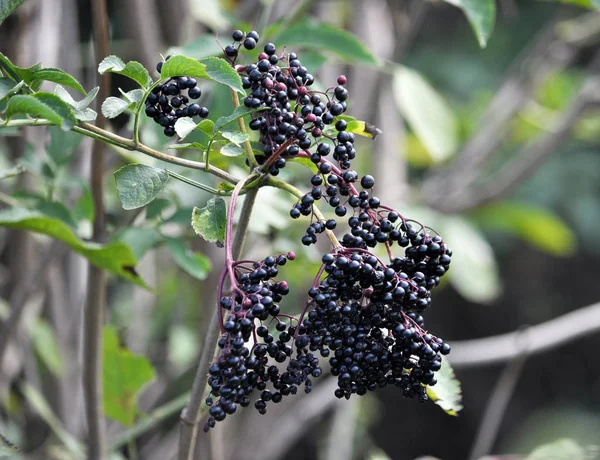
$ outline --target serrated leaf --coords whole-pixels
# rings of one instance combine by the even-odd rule
[[[188,135],[196,129],[197,124],[192,118],[188,117],[181,117],[175,122],[174,128],[176,132],[180,139],[184,139]]]
[[[23,4],[24,0],[0,0],[0,24],[9,16],[21,5]]]
[[[237,145],[233,143],[229,143],[220,148],[220,154],[229,157],[236,157],[241,155],[244,153],[244,149],[238,145]]]
[[[43,68],[33,73],[32,82],[38,81],[48,81],[59,84],[63,85],[68,86],[80,92],[85,95],[86,94],[85,90],[77,80],[73,76],[66,72],[60,69],[54,68]]]
[[[240,132],[241,131],[222,131],[221,134],[222,136],[238,146],[246,141],[248,141],[250,138],[249,134]]]
[[[64,130],[70,130],[74,126],[77,121],[75,115],[71,106],[64,102],[64,101],[54,94],[45,92],[36,92],[33,96],[48,106],[62,118],[61,128]]]
[[[471,301],[481,303],[488,303],[497,298],[501,289],[497,263],[491,246],[474,226],[464,219],[456,217],[446,217],[442,224],[437,226],[444,239],[453,250],[452,265],[448,275],[450,283],[462,296]]]
[[[431,400],[435,402],[439,406],[448,414],[453,416],[457,416],[459,411],[463,409],[462,402],[462,394],[461,385],[456,376],[451,366],[446,359],[443,359],[441,368],[436,374],[437,384],[432,387],[427,385],[427,394]]]
[[[179,76],[185,76],[206,79],[210,79],[206,71],[206,65],[194,59],[185,56],[177,55],[172,57],[164,63],[161,69],[161,79]]]
[[[245,93],[239,74],[235,70],[226,60],[216,57],[209,57],[201,60],[200,62],[206,66],[206,73],[210,79],[219,83],[223,84],[240,93]]]
[[[195,232],[209,242],[216,243],[223,243],[225,239],[225,232],[227,221],[227,217],[225,201],[221,198],[215,197],[207,201],[206,207],[200,208],[194,207],[192,214],[192,226]]]
[[[496,9],[495,0],[445,0],[449,3],[462,9],[475,33],[478,39],[480,47],[484,48],[487,44],[495,25],[495,19]]]
[[[74,100],[66,90],[58,84],[55,89],[54,93],[73,108],[75,116],[79,121],[94,121],[98,114],[93,110],[88,108],[88,107],[94,99],[99,91],[99,87],[95,87],[88,93],[84,99],[78,102]]]
[[[70,227],[61,220],[47,216],[40,212],[16,208],[0,210],[0,227],[4,227],[41,233],[64,242],[76,252],[88,259],[91,263],[114,274],[122,277],[136,284],[148,288],[145,283],[135,271],[136,259],[129,246],[123,243],[111,243],[103,245],[81,241],[74,233]]]
[[[0,180],[2,180],[14,177],[20,174],[25,171],[25,167],[21,164],[18,164],[13,167],[0,171]]]
[[[379,61],[364,45],[357,37],[352,34],[329,23],[307,19],[294,24],[281,31],[273,40],[277,45],[296,46],[323,51],[328,51],[336,54],[342,58],[347,62],[360,62],[372,65],[377,65]]]
[[[112,55],[103,59],[103,61],[99,64],[98,71],[101,74],[108,72],[119,74],[127,77],[135,81],[143,88],[148,88],[153,82],[146,68],[140,63],[136,61],[131,61],[126,64],[119,58],[116,56]]]
[[[144,206],[149,203],[161,192],[168,181],[169,177],[168,173],[163,169],[140,164],[130,164],[121,168],[114,173],[118,197],[121,202],[124,209],[128,210],[138,208]]]
[[[115,97],[108,97],[102,104],[101,110],[103,115],[107,118],[112,119],[124,112],[131,106],[131,102]]]
[[[6,110],[6,116],[8,119],[17,114],[26,114],[33,118],[41,118],[46,119],[59,126],[63,124],[63,118],[50,107],[38,98],[27,95],[15,95],[10,98]]]
[[[38,318],[30,324],[29,332],[35,352],[47,368],[55,375],[59,377],[63,370],[63,362],[56,336],[54,331],[48,322]]]
[[[137,402],[138,395],[143,386],[154,378],[154,371],[148,359],[141,355],[136,355],[120,345],[116,331],[110,326],[105,326],[103,332],[103,343],[102,350],[103,370],[102,374],[103,386],[103,408],[106,416],[119,422],[125,426],[131,426],[139,413]]]
[[[436,163],[446,160],[455,152],[459,143],[457,119],[444,99],[435,90],[418,72],[403,66],[397,66],[393,79],[393,90],[396,101],[411,128],[425,146]]]
[[[239,105],[234,111],[231,115],[218,118],[214,125],[212,133],[215,136],[221,128],[230,123],[252,112],[254,110],[242,105]]]
[[[194,278],[201,280],[205,280],[211,269],[211,263],[209,259],[202,254],[192,251],[182,240],[175,238],[165,238],[166,246],[170,251],[177,265]]]
[[[573,254],[576,248],[576,238],[572,230],[557,216],[551,212],[537,206],[524,203],[510,202],[503,202],[486,206],[477,211],[474,216],[481,225],[488,228],[495,228],[513,233],[533,246],[557,256],[568,256]]]
[[[4,54],[0,53],[0,68],[3,68],[5,72],[9,77],[17,82],[23,80],[28,84],[32,83],[33,76],[35,72],[41,69],[43,67],[39,63],[27,68],[22,68],[15,65]],[[32,85],[32,90],[37,91],[39,88],[39,84],[35,84],[37,85]]]

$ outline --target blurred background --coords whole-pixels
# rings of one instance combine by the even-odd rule
[[[454,418],[433,404],[404,399],[392,387],[349,402],[334,399],[330,377],[322,377],[311,394],[289,399],[261,417],[252,410],[242,411],[199,440],[198,459],[412,459],[427,456],[451,460],[515,454],[522,458],[549,442],[553,454],[565,451],[570,458],[596,458],[592,445],[600,443],[600,371],[597,360],[600,343],[600,238],[600,109],[600,14],[593,10],[594,0],[559,3],[529,0],[497,0],[496,13],[483,7],[476,17],[460,9],[469,1],[377,0],[334,1],[262,0],[109,0],[111,53],[154,69],[162,54],[181,52],[196,58],[219,54],[215,33],[225,46],[233,29],[258,30],[264,38],[295,51],[325,89],[341,74],[349,76],[349,114],[382,130],[375,141],[360,139],[355,167],[376,177],[378,196],[399,211],[436,229],[454,250],[453,265],[425,317],[428,328],[454,346],[449,359],[462,386],[464,409]],[[112,173],[123,164],[140,159],[129,152],[110,151],[106,170],[107,210],[112,238],[129,243],[138,257],[138,271],[155,292],[110,278],[107,319],[125,347],[150,361],[155,377],[139,392],[137,421],[152,420],[128,449],[122,435],[135,421],[110,421],[108,431],[115,458],[168,459],[176,453],[179,414],[192,383],[207,318],[214,307],[216,279],[223,262],[222,250],[197,238],[188,224],[192,207],[203,207],[210,196],[172,181],[159,198],[140,212],[122,210],[117,199]],[[23,450],[22,458],[75,458],[79,441],[85,438],[80,377],[81,324],[87,264],[66,246],[24,231],[0,229],[0,311],[5,339],[0,376],[0,433]],[[0,130],[0,171],[20,163],[26,172],[0,182],[0,207],[20,205],[62,215],[82,240],[91,236],[92,203],[87,183],[91,142],[57,129]],[[0,26],[0,51],[24,68],[38,62],[73,73],[87,90],[97,85],[96,65],[104,56],[93,55],[89,3],[83,0],[29,0]],[[299,244],[306,225],[286,217],[293,203],[287,195],[263,188],[253,216],[247,259],[295,250],[299,259],[280,272],[293,290],[283,310],[299,312],[325,247],[307,249]],[[203,101],[214,119],[232,112],[228,91],[207,85]],[[165,152],[167,141],[151,123],[143,124],[142,142]],[[285,169],[286,178],[304,189],[311,174],[297,165]],[[216,154],[214,163],[237,174],[244,162]],[[131,119],[125,115],[113,120],[113,131],[128,136]],[[130,81],[113,74],[113,96],[133,88]],[[315,27],[331,31],[324,42],[310,35]],[[218,185],[210,176],[187,171],[195,180]],[[531,458],[555,458],[542,449]],[[8,319],[16,308],[22,312],[14,323]],[[199,160],[192,151],[176,154]]]

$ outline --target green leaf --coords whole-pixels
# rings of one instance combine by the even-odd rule
[[[175,122],[174,128],[176,132],[180,139],[184,139],[188,135],[196,129],[197,124],[192,118],[188,117],[181,117]]]
[[[146,216],[147,220],[151,220],[156,218],[161,217],[162,213],[172,205],[171,201],[167,199],[163,198],[157,198],[151,202],[146,208]]]
[[[6,74],[12,79],[17,82],[24,80],[28,84],[32,83],[34,73],[42,68],[41,64],[36,64],[28,68],[22,68],[15,65],[7,58],[4,54],[0,53],[0,68],[4,69]],[[32,89],[36,92],[39,88],[39,84],[35,85],[32,85]]]
[[[208,201],[205,207],[201,208],[194,207],[192,214],[192,226],[195,232],[209,242],[216,243],[223,243],[225,239],[225,230],[227,222],[226,207],[225,202],[222,198],[214,197]]]
[[[97,118],[97,113],[88,107],[94,99],[99,91],[99,87],[95,87],[88,93],[84,99],[78,102],[74,100],[68,92],[61,86],[57,85],[55,89],[54,94],[60,98],[74,109],[74,113],[76,118],[81,121],[93,121]]]
[[[124,209],[128,210],[138,208],[144,206],[152,201],[163,189],[169,178],[168,173],[163,169],[140,164],[130,164],[121,168],[114,173],[117,189],[117,193]]]
[[[55,94],[43,92],[38,92],[33,95],[33,97],[39,100],[48,106],[62,118],[61,128],[64,130],[70,130],[74,126],[77,121],[71,106],[70,106],[57,96]]]
[[[18,164],[8,169],[0,171],[0,180],[2,180],[14,177],[20,174],[25,171],[25,167],[21,164]]]
[[[452,263],[448,275],[451,284],[462,296],[471,301],[481,303],[488,303],[494,300],[500,293],[500,282],[497,263],[492,249],[489,244],[475,227],[463,218],[446,216],[441,223],[437,225],[437,229],[453,251]]]
[[[159,244],[163,239],[162,235],[155,229],[151,228],[136,228],[132,227],[125,230],[118,236],[117,240],[125,243],[131,248],[137,260],[141,260],[146,253],[152,248]]]
[[[22,3],[23,5],[24,0],[0,0],[0,24],[18,8]]]
[[[378,135],[382,133],[380,129],[373,125],[363,121],[357,120],[352,120],[347,122],[347,126],[346,131],[358,135],[371,139],[375,139]]]
[[[110,326],[105,326],[103,332],[103,345],[102,349],[103,371],[102,375],[103,385],[103,408],[106,416],[121,423],[125,426],[132,426],[139,412],[137,405],[137,397],[142,387],[154,378],[154,370],[146,357],[134,354],[120,345],[116,331]]]
[[[56,166],[62,166],[69,163],[75,151],[83,139],[82,135],[73,131],[65,131],[57,127],[51,126],[48,130],[48,134],[50,135],[50,139],[46,147],[46,152]]]
[[[459,141],[457,119],[446,102],[429,84],[418,72],[403,66],[397,66],[395,71],[393,80],[394,96],[399,107],[413,130],[427,149],[434,160],[439,163],[449,158],[457,149]]]
[[[143,287],[148,287],[135,271],[136,259],[130,248],[122,243],[111,243],[104,245],[84,242],[77,238],[69,226],[59,219],[49,217],[38,211],[32,211],[16,208],[0,210],[0,227],[5,227],[41,233],[64,242],[76,252],[88,259],[91,263],[97,266]]]
[[[92,221],[94,218],[95,212],[92,194],[87,184],[82,184],[82,193],[81,197],[77,200],[73,208],[72,213],[74,219],[78,222],[84,220]]]
[[[221,154],[228,157],[236,157],[241,155],[244,153],[244,149],[238,145],[237,145],[233,143],[228,143],[221,148],[220,151]]]
[[[199,130],[210,136],[214,128],[215,124],[212,120],[208,119],[204,119],[195,127]]]
[[[205,64],[203,64],[196,60],[185,56],[177,55],[172,57],[163,64],[161,71],[161,79],[179,76],[185,76],[204,79],[210,79],[207,73]]]
[[[479,45],[484,49],[494,28],[496,9],[495,0],[445,0],[449,3],[461,8],[466,16],[478,39]]]
[[[126,64],[119,58],[116,56],[112,55],[103,59],[103,61],[99,64],[98,71],[101,75],[107,72],[119,74],[127,77],[135,81],[143,88],[147,88],[152,85],[153,82],[146,68],[140,63],[135,61],[131,61]]]
[[[1,79],[0,77],[0,99],[2,99],[11,92],[11,91],[17,84],[12,80],[11,79],[2,77]]]
[[[249,134],[240,132],[241,131],[224,131],[220,133],[222,136],[238,146],[244,142],[249,140],[250,138]]]
[[[66,72],[60,69],[52,68],[44,68],[33,73],[32,82],[38,81],[48,81],[63,85],[68,86],[80,92],[85,95],[86,94],[85,90],[77,80],[73,76]]]
[[[211,80],[226,85],[231,88],[231,89],[240,93],[245,93],[239,74],[235,70],[226,60],[216,57],[209,57],[201,60],[200,62],[206,66],[206,72]]]
[[[175,238],[166,238],[166,247],[170,250],[177,265],[193,277],[200,280],[205,280],[211,269],[211,262],[207,257],[199,253],[192,251],[182,240]]]
[[[193,143],[189,143],[173,144],[168,146],[167,149],[172,150],[194,149],[201,150],[203,153],[206,149],[206,146],[198,142],[191,142]]]
[[[229,123],[238,119],[252,112],[254,110],[242,105],[239,105],[234,111],[231,115],[227,116],[221,117],[215,122],[212,134],[216,135],[220,129]]]
[[[41,212],[45,215],[49,217],[55,218],[60,220],[74,229],[77,227],[77,223],[73,218],[69,209],[61,202],[44,200],[40,200],[34,207],[34,209]]]
[[[319,169],[317,165],[310,160],[310,158],[300,157],[293,157],[289,159],[286,161],[300,164],[304,166],[310,170],[315,174],[319,172]]]
[[[8,119],[17,114],[25,114],[30,116],[33,118],[44,118],[55,124],[60,126],[63,122],[63,118],[50,107],[37,98],[27,95],[15,95],[9,99],[8,105],[6,111],[6,116]]]
[[[359,62],[371,65],[376,65],[379,63],[377,58],[369,51],[357,37],[350,33],[331,24],[307,19],[299,22],[281,31],[273,40],[277,45],[296,46],[323,51],[328,51],[336,54],[348,62]]]
[[[510,202],[504,202],[489,205],[477,211],[474,216],[482,226],[507,231],[521,238],[533,246],[556,256],[568,256],[574,254],[576,247],[576,238],[572,230],[557,216],[551,212],[537,206],[524,203]]]
[[[36,353],[47,368],[56,376],[61,376],[63,369],[63,362],[56,336],[54,331],[48,322],[38,318],[31,323],[29,332],[33,345],[34,349]]]
[[[112,119],[124,112],[131,106],[131,102],[115,97],[108,97],[102,104],[101,110],[103,115],[107,118]]]
[[[427,394],[431,400],[435,402],[439,406],[448,414],[453,416],[457,416],[459,411],[463,409],[462,402],[462,394],[461,385],[448,361],[444,358],[441,368],[436,374],[437,384],[432,387],[427,385]]]

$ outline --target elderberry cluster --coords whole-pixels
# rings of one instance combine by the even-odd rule
[[[307,151],[324,139],[324,131],[327,125],[331,125],[337,117],[345,112],[348,93],[344,86],[346,78],[342,76],[338,78],[338,86],[325,92],[308,89],[314,84],[314,77],[301,62],[296,53],[283,53],[278,56],[275,44],[267,43],[258,57],[258,61],[248,66],[235,66],[242,77],[242,86],[250,92],[243,100],[245,107],[258,110],[249,125],[251,129],[259,132],[259,140],[263,147],[263,155],[257,159],[260,164],[267,164],[272,175],[277,175],[286,164],[286,158],[296,157],[300,152]],[[245,36],[239,30],[233,33],[234,42],[241,42],[237,47],[230,45],[223,49],[234,65],[241,46],[252,50],[260,38],[254,30]],[[341,131],[346,122],[341,120],[335,124]],[[351,136],[343,135],[344,139]]]
[[[423,319],[419,313],[429,304],[429,292],[425,275],[420,273],[410,276],[393,263],[385,265],[375,256],[367,252],[356,252],[350,249],[332,254],[326,254],[323,258],[324,271],[328,275],[309,291],[309,313],[302,323],[303,333],[297,337],[295,343],[298,350],[318,351],[324,357],[332,356],[329,360],[332,375],[339,377],[335,396],[349,398],[351,394],[363,395],[370,391],[390,385],[394,385],[401,388],[405,397],[417,397],[424,402],[427,398],[425,385],[435,385],[436,381],[433,373],[441,368],[441,355],[449,353],[450,347],[441,340],[423,331]]]
[[[147,98],[145,110],[146,115],[151,118],[158,124],[164,128],[164,135],[171,137],[175,135],[175,130],[174,125],[179,118],[186,117],[195,117],[206,118],[209,113],[208,109],[192,101],[200,98],[202,94],[201,90],[197,86],[197,82],[194,78],[183,76],[171,78],[154,88]],[[160,72],[165,61],[170,59],[172,56],[167,56],[164,61],[157,63],[157,71]]]
[[[253,406],[262,414],[266,413],[267,402],[279,403],[286,395],[295,394],[302,383],[306,392],[310,392],[312,385],[310,377],[318,377],[322,373],[318,359],[310,353],[291,359],[293,352],[293,339],[297,329],[286,315],[282,315],[278,304],[289,291],[286,281],[275,281],[278,271],[278,267],[295,258],[294,252],[285,256],[269,257],[259,262],[238,262],[235,266],[235,290],[231,295],[220,297],[220,308],[228,312],[222,324],[223,333],[218,342],[220,354],[209,370],[210,395],[206,399],[210,415],[204,427],[205,431],[237,411],[237,406],[246,407],[251,404],[250,397],[255,390],[261,393]],[[267,325],[276,321],[277,338],[269,332]],[[277,365],[288,361],[287,369],[282,373]]]

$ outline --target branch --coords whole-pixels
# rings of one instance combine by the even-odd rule
[[[201,406],[206,388],[208,377],[208,369],[212,360],[216,344],[220,334],[219,319],[219,307],[213,309],[206,334],[197,370],[192,387],[190,401],[186,408],[182,411],[180,419],[180,434],[178,459],[183,460],[193,460],[195,447],[198,430],[201,419]],[[233,245],[232,253],[234,260],[239,259],[242,253],[250,217],[259,188],[257,187],[247,192],[242,209]]]
[[[105,444],[106,430],[102,408],[102,330],[103,326],[106,290],[106,272],[88,262],[87,298],[84,312],[83,337],[83,385],[85,412],[88,429],[88,459],[99,460],[105,458]],[[104,242],[106,236],[103,191],[104,159],[104,143],[96,139],[92,148],[90,185],[94,206],[94,215],[92,240],[98,243]],[[98,59],[109,54],[108,47],[108,15],[105,0],[91,0],[95,58]],[[107,72],[101,79],[98,97],[98,104],[106,99],[110,92],[110,77]],[[107,120],[100,116],[97,121],[98,129],[104,129]]]
[[[442,211],[458,213],[466,211],[504,197],[533,173],[548,156],[553,153],[568,136],[572,127],[590,105],[594,103],[600,88],[600,77],[594,76],[588,78],[582,86],[578,94],[550,132],[534,140],[520,151],[517,159],[513,160],[496,178],[487,181],[487,185],[475,190],[459,188],[455,197],[444,204]]]
[[[462,341],[452,343],[452,352],[448,358],[453,367],[470,367],[491,365],[508,361],[514,359],[524,352],[528,356],[544,352],[600,331],[600,302],[566,314],[538,325],[510,333],[478,339]]]

